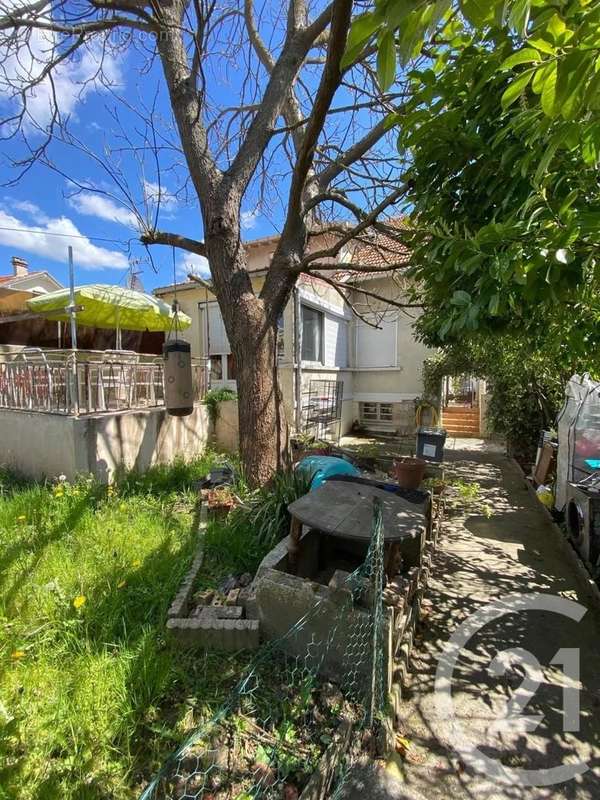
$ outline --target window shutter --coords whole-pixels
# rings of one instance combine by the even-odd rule
[[[384,321],[380,323],[381,329],[375,329],[362,322],[358,322],[356,326],[356,360],[358,368],[380,368],[397,366],[396,361],[396,349],[397,327],[396,321]]]
[[[330,314],[326,314],[325,319],[325,365],[341,368],[346,368],[348,365],[348,325],[347,321],[341,318]]]
[[[215,303],[208,306],[209,342],[209,355],[224,354],[229,354],[231,350],[225,329],[219,306]]]

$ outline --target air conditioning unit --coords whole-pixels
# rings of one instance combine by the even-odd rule
[[[595,576],[600,570],[600,493],[596,483],[568,483],[565,510],[566,523],[569,537],[583,559],[591,565]]]

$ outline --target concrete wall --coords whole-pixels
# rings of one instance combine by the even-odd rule
[[[239,447],[239,438],[238,405],[237,400],[228,400],[220,403],[219,408],[219,416],[215,427],[214,436],[214,441],[217,449],[232,453],[236,452]]]
[[[75,447],[77,418],[43,413],[0,409],[0,464],[11,467],[30,477],[36,478],[51,477],[61,474],[73,477],[87,465],[87,452],[82,439],[79,455]],[[78,457],[83,459],[80,466]]]
[[[153,464],[170,462],[176,457],[191,458],[203,452],[209,440],[209,422],[206,408],[199,404],[189,417],[172,417],[163,409],[155,409],[78,417],[0,409],[0,463],[11,467],[28,476],[35,478],[53,477],[63,473],[70,480],[78,474],[94,474],[99,480],[107,482],[113,478],[116,469],[122,466],[143,471]]]

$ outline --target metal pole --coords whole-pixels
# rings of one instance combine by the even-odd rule
[[[73,256],[73,251],[72,246],[68,246],[69,270],[69,279],[70,301],[70,306],[69,310],[71,333],[71,343],[72,349],[77,349],[77,335],[75,309],[74,277]]]

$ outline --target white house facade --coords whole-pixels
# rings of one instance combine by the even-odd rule
[[[361,311],[359,319],[337,290],[318,277],[302,275],[280,321],[279,374],[288,419],[301,425],[299,409],[314,380],[343,382],[341,433],[347,433],[356,421],[369,430],[404,433],[414,430],[415,402],[423,393],[422,373],[423,363],[433,352],[416,340],[413,332],[414,316],[377,301],[366,302],[357,289],[351,290],[351,304]],[[210,386],[236,388],[235,364],[218,305],[208,283],[204,286],[189,280],[181,283],[156,289],[155,293],[170,303],[176,296],[182,310],[193,319],[192,327],[184,334],[192,345],[192,354],[210,359]],[[246,243],[255,291],[259,291],[276,241],[274,237]],[[398,299],[398,281],[385,272],[381,277],[367,276],[369,292]],[[339,265],[345,269],[352,265],[347,258]],[[358,287],[355,276],[352,283]]]

